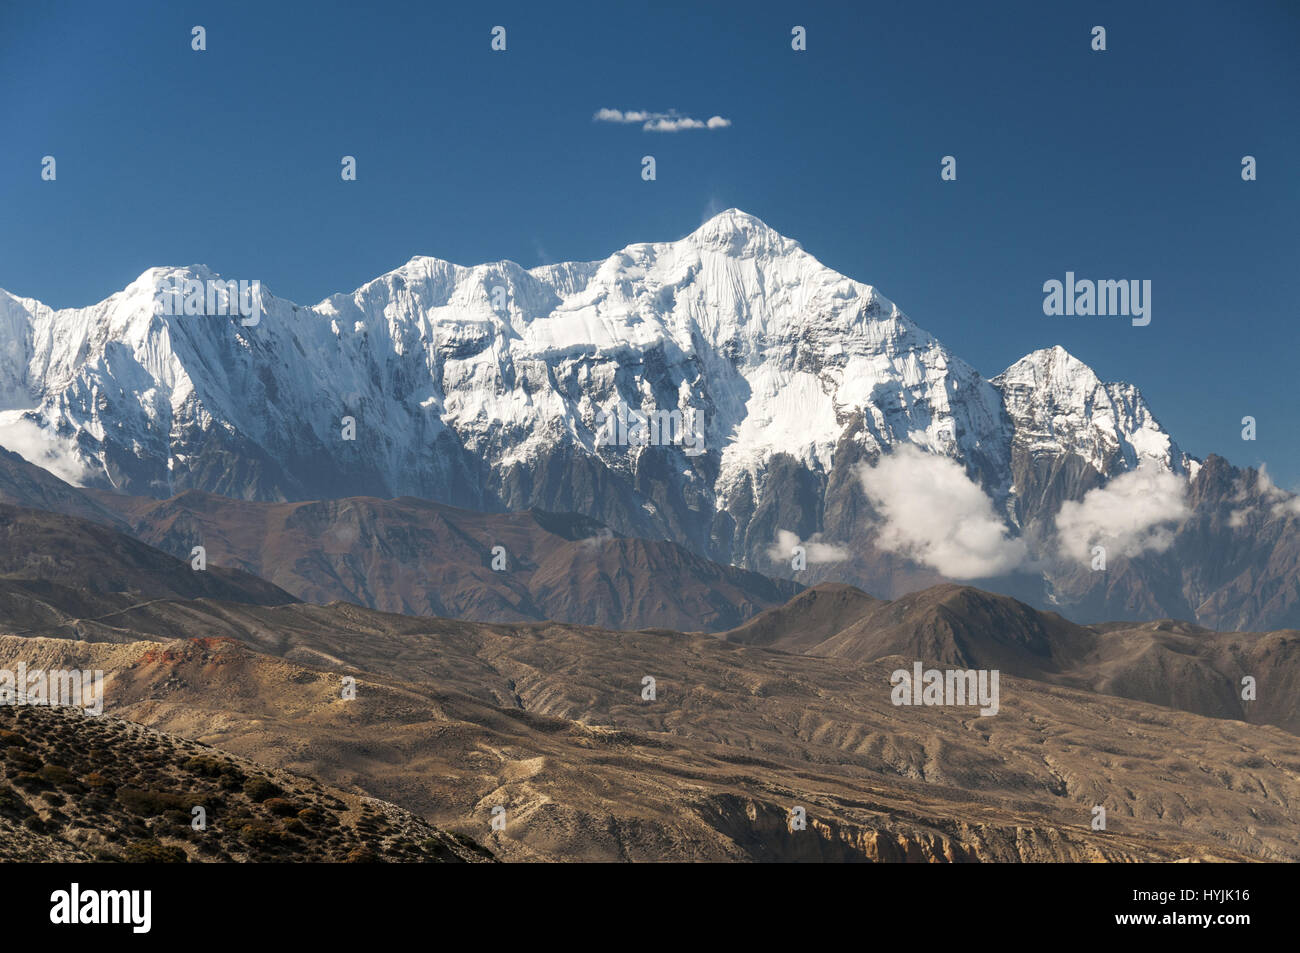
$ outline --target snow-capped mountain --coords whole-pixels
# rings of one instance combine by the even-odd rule
[[[159,314],[154,301],[161,282],[216,279],[203,267],[150,269],[117,295],[89,308],[58,310],[0,291],[0,435],[27,428],[82,469],[81,483],[163,498],[189,488],[260,500],[411,495],[485,510],[534,508],[585,513],[628,535],[677,540],[712,558],[777,573],[770,551],[781,532],[869,548],[874,511],[860,491],[858,470],[904,444],[954,461],[985,491],[1013,535],[1048,517],[1060,504],[1139,466],[1184,475],[1196,466],[1161,428],[1134,386],[1106,383],[1060,348],[1037,351],[987,381],[871,287],[833,271],[751,215],[729,209],[677,242],[632,244],[602,261],[523,268],[509,261],[465,267],[421,256],[355,290],[305,308],[260,290],[260,322],[246,327],[238,317]],[[635,438],[608,440],[612,415],[679,411],[645,446]],[[900,561],[893,553],[861,565],[858,583]],[[682,428],[702,438],[703,454],[684,453]],[[347,417],[354,421],[355,440],[343,439]]]
[[[871,287],[837,274],[752,216],[733,210],[719,214],[680,242],[630,245],[603,262],[553,265],[527,270],[507,261],[468,268],[420,257],[356,290],[307,309],[263,293],[261,323],[247,328],[232,318],[155,314],[154,295],[163,281],[216,278],[207,268],[150,269],[122,292],[91,308],[56,310],[0,292],[0,324],[8,340],[0,366],[0,406],[71,437],[92,481],[160,495],[195,486],[245,496],[276,498],[365,489],[388,494],[496,496],[495,487],[459,486],[446,442],[473,458],[460,464],[494,474],[536,462],[561,447],[598,457],[613,469],[634,472],[639,453],[597,447],[598,416],[620,402],[646,410],[694,409],[715,474],[702,477],[722,508],[779,453],[825,472],[852,417],[863,416],[855,441],[871,453],[904,441],[967,461],[997,482],[1021,422],[1104,465],[1106,446],[1120,440],[1126,467],[1147,454],[1175,466],[1177,453],[1130,387],[1100,384],[1088,369],[1063,353],[1030,355],[1002,376],[1004,396]],[[203,460],[213,441],[248,452],[247,465],[215,482]],[[340,420],[353,416],[368,474],[347,463]]]
[[[1091,369],[1058,346],[1036,351],[1018,361],[991,381],[1000,393],[1014,429],[1014,445],[1032,454],[1076,454],[1103,475],[1136,468],[1143,461],[1155,462],[1163,469],[1182,471],[1188,463],[1154,417],[1135,386],[1124,383],[1103,383]]]

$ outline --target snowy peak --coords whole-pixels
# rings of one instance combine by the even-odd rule
[[[737,257],[767,256],[789,254],[800,249],[799,243],[783,236],[756,217],[733,207],[714,216],[687,237],[687,241],[699,248],[720,252]]]
[[[1124,383],[1103,383],[1090,367],[1058,345],[1029,353],[991,381],[1002,394],[1007,412],[1014,425],[1016,446],[1033,454],[1074,452],[1088,461],[1098,472],[1109,476],[1116,472],[1134,469],[1145,462],[1178,472],[1184,472],[1188,461],[1159,424],[1135,386]]]
[[[634,483],[643,448],[597,446],[600,421],[619,405],[693,419],[704,435],[705,455],[673,463],[674,477],[695,506],[718,511],[764,491],[775,456],[790,457],[820,480],[832,469],[838,448],[853,445],[868,456],[908,443],[962,461],[996,496],[1006,495],[1013,447],[1083,455],[1104,474],[1150,456],[1176,467],[1181,458],[1132,387],[1105,383],[1060,347],[1033,353],[989,383],[872,287],[836,272],[752,215],[729,208],[678,241],[632,244],[601,261],[524,268],[507,260],[464,267],[435,257],[419,256],[355,289],[304,308],[262,292],[262,320],[252,328],[226,317],[154,314],[155,289],[172,278],[214,279],[207,267],[150,268],[123,290],[95,306],[55,312],[33,301],[0,294],[0,327],[10,344],[0,348],[0,408],[60,429],[88,469],[115,486],[152,494],[189,488],[275,498],[357,493],[556,507],[577,503],[530,497],[536,474],[520,476],[559,454],[572,454]],[[356,420],[357,447],[338,442],[343,418]]]
[[[1103,384],[1091,368],[1058,345],[1032,352],[1009,367],[993,381],[1007,397],[1009,412],[1015,417],[1034,416],[1046,413],[1050,416],[1086,407]]]
[[[1088,378],[1095,384],[1098,380],[1092,369],[1076,358],[1059,344],[1031,352],[1005,370],[1001,376],[1009,379],[1014,378],[1020,381],[1032,375],[1034,383],[1041,383]]]

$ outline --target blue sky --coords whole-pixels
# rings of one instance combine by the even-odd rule
[[[525,264],[603,257],[630,242],[681,238],[715,210],[735,206],[757,215],[838,271],[872,284],[989,377],[1031,349],[1060,343],[1107,378],[1134,381],[1185,450],[1267,467],[1282,486],[1300,488],[1297,304],[1300,300],[1300,2],[787,4],[783,3],[591,4],[261,3],[0,3],[0,287],[62,308],[98,302],[153,265],[203,263],[224,274],[259,278],[278,295],[309,304],[426,254],[466,264],[505,258]],[[1044,317],[1042,283],[1069,270],[1081,277],[1151,279],[1152,324],[1140,329],[1121,319]],[[591,120],[601,107],[727,117],[725,129],[661,133]],[[340,181],[340,156],[357,157],[357,182]],[[957,182],[940,181],[941,156],[957,157]],[[491,27],[507,27],[507,52],[490,51]],[[56,156],[58,180],[40,181],[41,156]],[[1241,157],[1257,157],[1258,182],[1241,181]],[[193,24],[207,28],[207,52],[189,49]],[[1258,441],[1241,441],[1241,417],[1257,417]],[[793,25],[807,27],[808,51],[790,50]],[[658,180],[641,181],[640,158],[656,156]],[[1090,30],[1105,25],[1108,51],[1091,51]]]

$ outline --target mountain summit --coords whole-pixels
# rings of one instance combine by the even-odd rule
[[[93,483],[159,496],[194,487],[252,499],[287,499],[360,493],[421,496],[490,508],[540,504],[536,467],[559,451],[631,477],[644,453],[597,451],[597,417],[619,403],[642,410],[693,411],[709,455],[692,493],[718,512],[746,494],[760,494],[773,456],[787,455],[813,471],[829,471],[837,446],[848,435],[869,454],[902,442],[953,456],[991,476],[1006,467],[1014,434],[1000,392],[872,288],[832,271],[755,217],[731,208],[677,242],[629,245],[602,262],[553,265],[527,270],[509,261],[468,267],[421,257],[358,288],[306,309],[264,293],[264,321],[253,329],[225,317],[155,315],[151,304],[158,281],[216,278],[207,268],[149,269],[124,291],[91,308],[57,311],[0,292],[0,318],[14,333],[0,366],[6,410],[58,431]],[[660,535],[665,529],[664,501],[651,501],[635,530]],[[345,446],[338,436],[344,416],[358,421],[355,446]],[[1074,435],[1085,443],[1101,436],[1089,430]]]
[[[255,501],[411,495],[474,509],[579,512],[629,536],[675,540],[710,558],[789,575],[783,540],[827,541],[810,554],[850,554],[836,566],[814,559],[801,583],[834,576],[884,595],[944,578],[946,562],[902,545],[880,547],[880,505],[863,494],[859,470],[902,449],[951,462],[990,502],[979,532],[988,535],[990,519],[1048,548],[1049,521],[1061,505],[1137,469],[1186,477],[1197,467],[1174,443],[1132,385],[1108,383],[1060,348],[1034,352],[989,381],[914,323],[873,287],[839,274],[750,214],[729,208],[678,241],[628,245],[602,261],[524,268],[508,260],[467,267],[421,256],[361,287],[305,308],[261,290],[261,321],[245,328],[237,317],[153,314],[153,289],[161,278],[215,279],[207,269],[151,269],[121,292],[89,308],[59,310],[0,291],[0,433],[26,428],[89,485],[162,498],[192,488]],[[609,426],[631,413],[646,421],[645,427]],[[1050,600],[1052,588],[1013,595]],[[704,452],[684,453],[687,437]],[[1000,568],[1022,559],[989,560]]]

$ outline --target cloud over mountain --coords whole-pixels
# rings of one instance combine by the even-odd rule
[[[1111,556],[1133,557],[1146,552],[1164,552],[1173,544],[1175,525],[1188,515],[1187,482],[1182,476],[1146,466],[1118,476],[1105,486],[1090,490],[1081,501],[1065,501],[1056,518],[1059,549],[1064,557],[1082,560],[1087,559],[1094,545],[1104,545]]]
[[[1017,570],[1029,556],[1025,542],[1010,536],[1006,524],[997,516],[991,500],[958,463],[904,444],[888,456],[882,456],[874,466],[864,466],[861,471],[862,484],[868,498],[884,520],[878,527],[877,545],[886,551],[902,555],[933,568],[953,579],[988,578]]]
[[[789,560],[796,546],[803,546],[807,562],[812,564],[836,562],[846,560],[850,555],[845,547],[832,543],[822,541],[819,534],[815,534],[808,540],[802,541],[798,534],[782,529],[777,532],[776,540],[768,550],[768,555],[771,560],[777,562]]]
[[[78,486],[83,485],[91,473],[83,458],[78,456],[75,441],[59,434],[51,427],[42,427],[32,421],[6,413],[0,413],[0,446],[19,454],[29,462],[41,467],[69,483]]]
[[[411,496],[479,511],[582,513],[622,537],[672,541],[712,561],[814,582],[847,581],[886,597],[940,581],[1007,577],[1003,591],[1091,619],[1187,615],[1204,624],[1276,628],[1300,624],[1300,593],[1294,586],[1300,536],[1294,497],[1261,483],[1238,500],[1242,472],[1192,459],[1163,428],[1136,384],[1108,381],[1060,346],[1033,351],[990,380],[961,359],[873,287],[834,271],[753,215],[727,208],[676,241],[632,243],[599,261],[558,263],[527,269],[506,260],[465,267],[426,256],[310,307],[278,298],[263,285],[261,323],[250,328],[229,317],[154,314],[158,281],[211,276],[205,269],[151,268],[120,292],[90,307],[58,309],[0,291],[0,315],[14,345],[0,350],[0,378],[9,406],[57,427],[94,488],[166,498],[193,488],[244,500],[289,501]],[[601,414],[618,405],[700,422],[702,455],[670,442],[638,446],[600,443]],[[1142,557],[1121,577],[1071,577],[1083,564],[1057,546],[1062,535],[1077,554],[1101,537]],[[769,554],[782,529],[813,545],[805,569]],[[1179,523],[1179,481],[1192,481],[1191,516]],[[1142,467],[1162,475],[1124,481],[1085,502],[1085,496]],[[1241,557],[1226,565],[1215,554],[1220,540]],[[618,121],[651,122],[651,114],[618,112]]]

